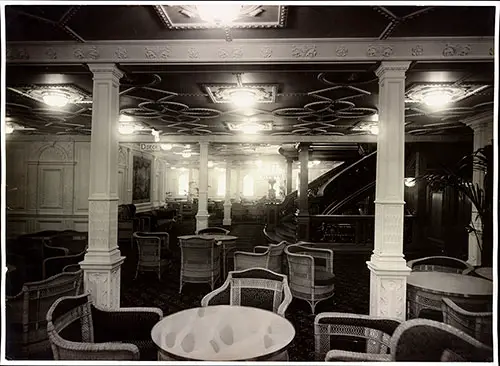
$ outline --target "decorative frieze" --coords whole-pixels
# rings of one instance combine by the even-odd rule
[[[272,57],[273,61],[285,62],[300,60],[330,61],[343,60],[347,61],[380,60],[439,60],[445,58],[451,60],[493,60],[494,37],[488,37],[450,37],[448,38],[393,38],[389,40],[369,39],[301,39],[299,44],[298,39],[268,39],[263,47],[261,39],[232,40],[230,48],[225,40],[202,40],[132,41],[90,42],[84,44],[73,42],[11,42],[7,44],[6,57],[8,63],[77,63],[97,61],[111,63],[126,63],[155,62],[159,60],[176,63],[188,63],[194,59],[198,62],[216,62],[222,59],[236,59],[243,62],[255,62],[268,60]]]

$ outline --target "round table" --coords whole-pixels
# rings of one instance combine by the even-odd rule
[[[236,250],[236,241],[238,237],[230,235],[216,234],[201,234],[197,235],[185,235],[177,237],[184,240],[197,237],[201,237],[211,239],[215,239],[216,241],[221,243],[222,247],[222,261],[223,261],[222,265],[223,277],[225,277],[227,273],[226,269],[227,261],[227,254],[232,250]]]
[[[442,298],[447,297],[453,300],[462,299],[467,299],[471,302],[480,302],[490,301],[493,293],[493,287],[492,282],[478,277],[453,273],[439,272],[412,272],[407,279],[407,284],[408,314],[409,318],[417,317],[421,309],[426,308],[441,311]]]
[[[493,278],[492,267],[481,267],[476,269],[475,268],[474,272],[481,277],[482,277],[491,281],[493,281]]]
[[[154,326],[151,332],[152,339],[159,349],[160,360],[222,361],[272,360],[277,355],[282,354],[295,336],[295,330],[293,326],[287,319],[269,311],[251,307],[222,305],[189,309],[166,316]]]

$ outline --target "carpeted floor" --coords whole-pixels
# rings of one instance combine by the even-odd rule
[[[122,253],[126,258],[122,270],[121,307],[138,306],[152,306],[161,308],[165,315],[171,314],[186,309],[200,306],[201,299],[211,290],[208,284],[184,284],[183,293],[179,294],[180,253],[177,244],[177,236],[194,232],[194,222],[184,222],[174,227],[170,239],[170,246],[172,250],[172,259],[162,276],[161,282],[153,273],[140,274],[135,281],[136,253],[126,244],[121,247]],[[336,253],[334,260],[334,270],[336,277],[336,293],[334,297],[318,304],[316,308],[316,313],[334,311],[367,314],[369,301],[369,271],[365,263],[369,258],[369,254]],[[289,354],[291,361],[314,361],[314,331],[313,327],[314,317],[311,313],[310,306],[304,301],[294,299],[286,312],[286,316],[293,324],[296,330],[296,336],[289,349]],[[231,233],[239,237],[238,247],[244,249],[254,245],[265,244],[261,226],[240,224],[231,227]]]

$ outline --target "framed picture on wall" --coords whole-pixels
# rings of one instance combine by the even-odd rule
[[[143,203],[151,201],[151,169],[152,161],[148,159],[141,156],[133,156],[133,195],[132,199],[133,203]]]

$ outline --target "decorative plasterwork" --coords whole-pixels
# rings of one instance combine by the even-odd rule
[[[270,58],[273,62],[310,62],[394,60],[406,61],[421,60],[486,60],[493,61],[492,49],[494,45],[494,37],[465,37],[463,38],[392,38],[388,41],[375,39],[246,39],[233,40],[229,49],[225,40],[211,40],[125,41],[87,42],[84,48],[80,43],[70,42],[15,42],[7,43],[6,56],[8,63],[88,63],[92,62],[107,63],[147,63],[160,61],[170,63],[210,63],[233,59],[237,62],[269,62]],[[222,54],[228,55],[223,59]]]
[[[489,87],[491,85],[477,84],[461,83],[457,85],[456,83],[417,83],[408,87],[406,93],[407,98],[405,103],[423,103],[423,100],[426,94],[437,89],[444,90],[450,93],[451,99],[451,103],[455,103],[479,92]]]
[[[243,28],[247,29],[260,28],[281,28],[285,26],[287,15],[287,6],[279,5],[242,5],[238,18],[230,24],[230,28]],[[169,29],[183,30],[188,29],[204,29],[217,28],[218,26],[202,20],[199,16],[195,5],[158,5],[154,7],[166,27]],[[217,3],[211,6],[216,7]],[[224,12],[224,9],[219,10]]]
[[[378,126],[378,122],[376,121],[361,121],[351,128],[351,131],[362,132],[369,132],[376,126]]]
[[[205,89],[213,103],[231,103],[230,92],[236,89],[241,88],[236,84],[213,84],[209,85],[203,85],[204,90]],[[244,84],[243,89],[249,89],[256,93],[256,103],[273,103],[275,102],[278,86],[275,84]]]
[[[35,100],[39,102],[43,103],[43,93],[50,91],[55,91],[64,93],[68,97],[69,103],[74,104],[78,103],[85,104],[92,104],[92,98],[90,94],[83,90],[72,84],[34,84],[25,86],[9,87],[8,89],[24,96]]]

